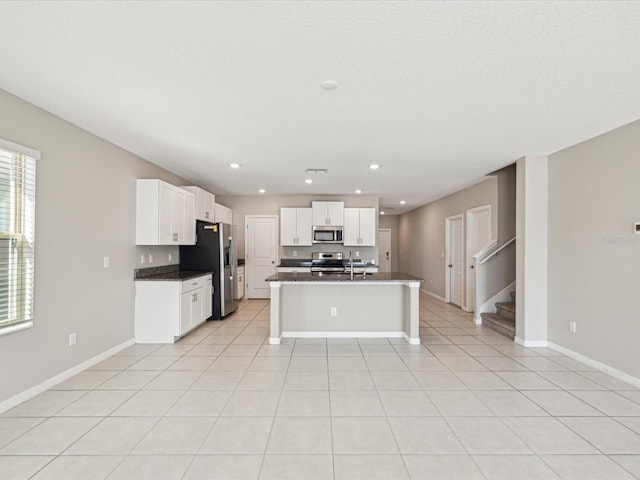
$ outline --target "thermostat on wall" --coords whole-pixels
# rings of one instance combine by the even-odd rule
[[[635,222],[634,227],[634,232],[636,235],[640,235],[640,222]]]

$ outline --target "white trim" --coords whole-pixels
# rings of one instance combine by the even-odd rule
[[[467,312],[472,312],[476,303],[474,298],[475,294],[475,274],[474,255],[485,248],[487,245],[475,246],[479,249],[473,254],[470,247],[474,235],[477,237],[478,226],[477,215],[483,212],[488,212],[489,217],[490,237],[493,237],[493,213],[491,203],[466,210],[466,214],[465,263],[466,272],[465,277],[465,305],[461,308]],[[489,243],[494,242],[490,238]]]
[[[515,337],[514,340],[515,343],[521,345],[525,347],[547,347],[549,346],[549,342],[545,340],[537,341],[526,341],[519,337]]]
[[[424,289],[420,289],[420,291],[428,295],[446,303],[446,299],[434,293]]]
[[[273,345],[277,345],[281,344],[282,339],[282,335],[279,337],[270,337],[269,340],[269,344]]]
[[[640,388],[640,378],[638,378],[616,369],[606,364],[600,362],[574,351],[551,342],[548,342],[548,347],[561,353],[571,358],[587,365],[612,376],[613,377],[630,384],[636,387]]]
[[[14,325],[10,324],[6,326],[0,328],[0,336],[9,334],[21,331],[33,327],[33,320],[24,322]]]
[[[287,338],[403,338],[407,337],[406,333],[401,331],[319,331],[282,331],[282,337]]]
[[[403,333],[403,338],[411,345],[420,345],[421,343],[421,341],[419,337],[417,338],[412,338],[407,335],[408,334]]]
[[[25,401],[30,399],[43,392],[67,380],[79,373],[129,347],[135,344],[135,339],[132,338],[93,357],[83,362],[48,379],[43,382],[9,398],[0,403],[0,414]]]
[[[450,259],[451,253],[450,249],[451,233],[451,222],[454,220],[460,219],[462,224],[462,243],[466,251],[465,240],[465,215],[462,213],[446,217],[445,218],[445,300],[447,303],[451,303],[451,294],[450,290],[451,274],[451,269],[447,266],[451,263]],[[463,275],[462,284],[463,288],[462,297],[461,308],[465,306],[466,300],[466,259],[463,252],[463,262],[462,271]]]
[[[36,160],[41,160],[41,153],[37,150],[8,141],[0,138],[0,148],[4,150],[20,154],[25,155]]]

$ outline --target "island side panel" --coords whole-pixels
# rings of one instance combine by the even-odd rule
[[[270,282],[270,333],[269,344],[280,344],[282,336],[281,300],[282,295],[281,294],[282,290],[280,282]]]
[[[419,331],[419,292],[420,282],[410,282],[405,286],[404,307],[404,332],[406,336],[406,340],[411,344],[420,344]]]
[[[328,332],[381,333],[396,334],[390,336],[403,336],[405,309],[404,301],[406,285],[401,283],[385,284],[350,282],[305,284],[292,282],[284,283],[280,295],[280,315],[282,331],[286,337],[287,332]],[[336,307],[337,315],[332,317],[331,312],[332,307]]]

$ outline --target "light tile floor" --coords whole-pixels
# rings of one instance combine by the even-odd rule
[[[524,480],[549,479],[640,479],[640,390],[547,348],[526,349],[491,331],[472,324],[470,314],[421,294],[421,346],[411,346],[398,339],[289,340],[278,346],[268,346],[268,301],[242,301],[238,312],[222,322],[208,322],[174,345],[136,345],[0,416],[0,479],[120,479],[187,480],[313,479],[358,480],[449,479]]]

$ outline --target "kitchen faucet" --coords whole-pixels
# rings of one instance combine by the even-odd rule
[[[352,251],[350,249],[349,254],[350,272],[350,276],[351,280],[353,280],[354,272],[352,255]]]

